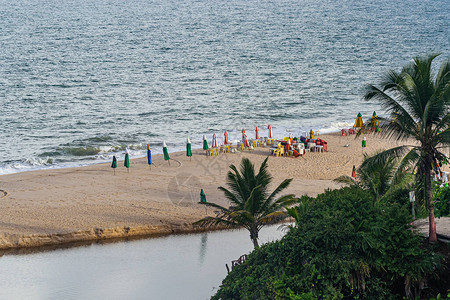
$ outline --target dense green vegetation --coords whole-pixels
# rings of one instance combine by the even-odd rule
[[[224,280],[221,287],[213,299],[333,299],[352,298],[381,299],[418,298],[427,282],[447,282],[443,278],[435,279],[436,274],[448,274],[448,270],[443,270],[442,257],[434,253],[430,247],[437,247],[422,243],[424,239],[410,229],[411,218],[408,207],[408,191],[400,189],[377,200],[371,194],[356,186],[326,192],[316,198],[302,197],[298,206],[290,210],[297,222],[280,241],[266,244],[252,252],[245,263],[234,268]],[[444,285],[442,293],[446,295]]]
[[[386,156],[377,152],[375,155],[371,156],[365,154],[363,163],[357,168],[356,173],[357,175],[355,180],[353,177],[343,175],[335,179],[334,181],[345,184],[359,187],[365,190],[377,199],[378,199],[385,195],[394,191],[400,187],[405,187],[411,183],[413,177],[411,172],[402,166],[402,170],[399,172],[399,159],[394,157]]]
[[[445,216],[450,216],[450,186],[447,185],[443,186],[436,184],[433,191],[433,197],[435,209],[435,215],[439,218]]]
[[[267,170],[267,165],[268,157],[264,160],[259,169],[258,173],[255,172],[255,168],[249,159],[243,158],[241,162],[240,171],[233,165],[229,166],[231,170],[227,173],[227,183],[228,189],[224,187],[218,187],[233,206],[227,208],[214,203],[202,202],[200,204],[211,206],[219,210],[215,217],[206,217],[193,224],[201,226],[211,226],[220,225],[230,227],[244,227],[249,231],[251,239],[256,249],[259,246],[258,241],[258,235],[261,228],[265,225],[280,221],[288,216],[284,208],[296,202],[296,200],[292,194],[282,196],[277,198],[277,195],[287,188],[292,179],[286,179],[271,192],[269,192],[268,187],[272,181],[272,177]]]
[[[365,96],[365,100],[375,100],[385,108],[388,117],[383,120],[381,134],[388,138],[402,141],[409,139],[416,141],[416,145],[404,145],[384,151],[379,157],[384,156],[397,158],[402,157],[399,170],[402,171],[402,167],[414,166],[416,177],[416,193],[420,198],[423,192],[429,215],[429,241],[433,243],[437,241],[434,218],[431,173],[433,169],[437,174],[439,164],[446,159],[443,149],[450,147],[450,60],[445,60],[441,65],[436,75],[433,74],[432,66],[433,60],[439,55],[433,54],[423,58],[416,57],[412,63],[408,64],[399,72],[392,70],[385,74],[378,87],[369,84]]]

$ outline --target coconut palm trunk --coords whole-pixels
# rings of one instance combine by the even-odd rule
[[[424,171],[425,169],[425,190],[426,204],[428,209],[429,215],[429,243],[433,243],[437,242],[437,234],[436,230],[435,221],[433,201],[432,191],[431,172],[432,158],[428,155],[425,160]]]

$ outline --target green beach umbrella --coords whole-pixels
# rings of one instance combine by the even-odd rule
[[[207,202],[205,193],[204,193],[203,189],[201,189],[200,196],[200,203],[205,203]],[[207,215],[207,207],[205,204],[205,212]]]
[[[113,160],[111,165],[111,169],[112,167],[114,171],[114,176],[115,174],[115,170],[117,167],[117,160],[115,156],[113,156]]]
[[[366,141],[366,137],[363,137],[362,144],[362,148],[366,148],[367,145]]]
[[[206,200],[206,196],[203,190],[204,189],[201,189],[200,196],[200,201],[201,203],[205,203],[207,202]]]
[[[191,158],[192,157],[191,142],[189,138],[187,140],[186,151],[186,155]]]
[[[163,142],[163,146],[164,160],[168,161],[168,162],[170,166],[170,161],[169,161],[170,159],[169,154],[167,148],[167,146],[164,140]]]
[[[208,150],[208,143],[206,137],[207,136],[203,136],[203,150]]]
[[[129,159],[129,155],[127,152],[125,155],[124,165],[127,169],[128,173],[129,171],[130,164]]]

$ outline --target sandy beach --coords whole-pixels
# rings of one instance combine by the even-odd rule
[[[225,178],[229,164],[239,164],[243,157],[248,157],[258,166],[269,154],[269,148],[260,147],[250,152],[228,153],[208,158],[202,150],[195,150],[192,159],[187,158],[184,152],[171,153],[170,167],[160,155],[152,157],[154,164],[150,169],[145,158],[132,159],[129,173],[123,165],[123,161],[119,161],[115,174],[109,164],[99,164],[78,168],[32,171],[0,176],[0,249],[49,245],[111,238],[196,231],[191,223],[213,212],[198,204],[200,189],[204,189],[208,201],[223,204],[227,203],[222,194],[217,187],[225,184]],[[363,158],[361,143],[362,136],[355,139],[354,135],[341,137],[339,133],[318,136],[328,142],[328,152],[320,153],[308,153],[303,157],[296,158],[286,157],[269,157],[269,170],[274,178],[273,184],[279,184],[284,178],[295,178],[286,192],[300,196],[304,194],[314,196],[329,188],[333,189],[340,186],[331,180],[341,175],[350,175],[353,165],[359,166]],[[367,147],[363,151],[370,154],[382,149],[387,149],[397,145],[373,136],[367,136]],[[443,170],[449,171],[448,165]]]

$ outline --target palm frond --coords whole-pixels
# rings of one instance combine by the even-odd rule
[[[356,180],[351,177],[346,175],[343,175],[338,177],[332,180],[335,182],[345,184],[352,186],[359,186]]]

